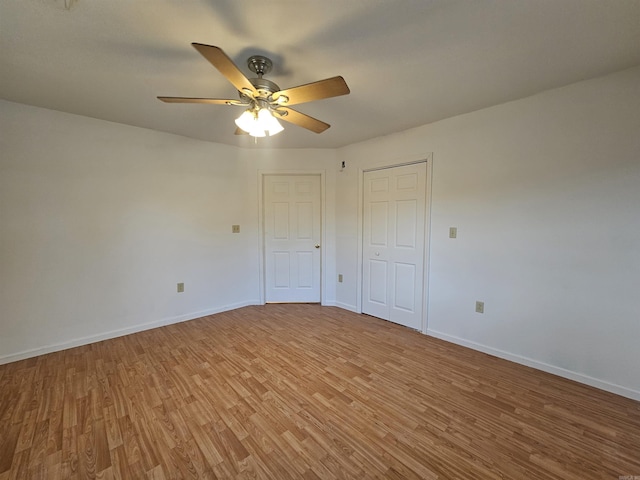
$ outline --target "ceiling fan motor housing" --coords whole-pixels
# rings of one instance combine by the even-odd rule
[[[270,81],[263,78],[253,78],[249,79],[256,89],[260,94],[260,96],[268,96],[280,90],[279,86],[273,82]]]

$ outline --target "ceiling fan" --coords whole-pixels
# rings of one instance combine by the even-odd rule
[[[257,78],[248,79],[225,53],[218,47],[196,43],[192,43],[193,47],[224,75],[227,80],[238,90],[240,100],[230,99],[175,97],[158,96],[161,101],[169,103],[198,103],[247,107],[235,122],[238,127],[235,133],[239,135],[246,134],[256,137],[272,136],[283,130],[278,118],[320,134],[331,126],[328,124],[290,108],[291,106],[322,99],[348,94],[350,90],[343,78],[338,76],[287,89],[281,90],[279,86],[262,77],[271,71],[273,63],[269,58],[259,55],[251,56],[247,61],[248,69],[257,75]]]

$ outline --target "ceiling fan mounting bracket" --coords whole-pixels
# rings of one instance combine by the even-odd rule
[[[249,70],[256,74],[260,77],[263,75],[268,74],[272,69],[273,63],[269,58],[259,55],[250,56],[247,63]]]

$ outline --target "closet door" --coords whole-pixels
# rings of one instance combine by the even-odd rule
[[[422,322],[424,263],[426,184],[426,162],[409,165],[364,172],[363,253],[363,285],[362,312],[419,330]]]

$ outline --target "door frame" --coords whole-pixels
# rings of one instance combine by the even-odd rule
[[[259,305],[266,305],[266,269],[265,265],[266,257],[266,245],[264,231],[264,180],[266,176],[320,176],[320,207],[321,237],[320,260],[320,298],[321,305],[326,305],[326,292],[325,277],[327,257],[324,253],[326,242],[326,196],[325,192],[326,174],[326,170],[258,170],[258,226],[259,248]]]
[[[433,153],[427,153],[403,157],[393,160],[389,160],[368,164],[364,167],[358,167],[358,196],[357,257],[356,312],[362,314],[363,274],[363,245],[364,237],[363,233],[364,221],[364,176],[365,172],[397,167],[420,163],[426,163],[425,219],[424,236],[424,252],[422,315],[420,332],[427,334],[428,319],[429,281],[430,261],[429,257],[430,249],[430,239],[432,176],[433,160]]]

